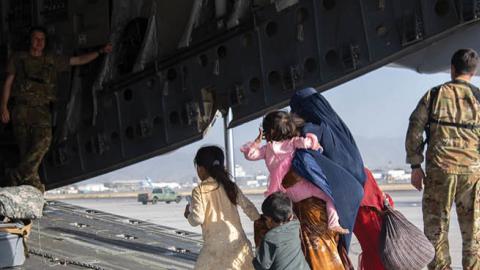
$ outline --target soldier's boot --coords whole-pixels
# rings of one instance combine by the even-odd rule
[[[42,194],[45,193],[45,185],[43,183],[39,182],[38,182],[33,185],[33,186],[37,188],[37,189],[41,191]]]
[[[30,185],[36,188],[42,192],[43,193],[45,192],[45,188],[44,184],[39,180],[41,179],[36,178],[33,178],[29,179],[22,184],[26,185]]]
[[[39,175],[37,174],[22,174],[18,169],[16,170],[12,170],[11,176],[10,178],[15,180],[15,186],[25,185],[29,185],[34,187],[41,191],[42,193],[45,191],[45,187],[41,181]]]

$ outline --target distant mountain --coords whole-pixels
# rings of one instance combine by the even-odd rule
[[[356,142],[360,150],[366,166],[372,169],[379,168],[400,168],[407,167],[405,160],[405,153],[404,138],[375,138],[357,137]]]
[[[192,153],[189,151],[182,148],[182,149],[141,162],[129,166],[103,175],[95,177],[89,180],[93,182],[107,182],[119,180],[143,179],[148,176],[154,181],[161,181],[168,182],[172,181],[185,182],[190,182],[195,173]]]

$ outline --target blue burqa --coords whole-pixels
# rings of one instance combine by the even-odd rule
[[[312,150],[297,150],[292,165],[294,171],[320,188],[333,199],[339,216],[340,224],[352,232],[359,206],[363,196],[363,187],[365,180],[364,165],[358,148],[347,126],[336,113],[325,98],[313,88],[307,88],[296,92],[290,102],[292,112],[303,118],[306,123],[302,130],[302,134],[309,133],[315,134],[324,149],[322,153]],[[342,237],[345,247],[348,251],[351,239],[351,233]]]

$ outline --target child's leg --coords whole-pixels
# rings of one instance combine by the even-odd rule
[[[329,229],[336,232],[340,234],[347,234],[351,232],[349,230],[342,227],[341,226],[339,222],[339,217],[333,202],[329,197],[327,197],[326,204],[328,219],[328,225]]]
[[[338,214],[335,207],[333,202],[330,197],[326,196],[326,207],[328,218],[328,227],[331,228],[336,227],[340,227]]]
[[[344,234],[348,234],[350,230],[342,228],[339,222],[339,217],[332,199],[321,190],[317,188],[317,191],[315,192],[315,196],[325,201],[326,203],[326,207],[328,218],[328,228],[339,233]]]

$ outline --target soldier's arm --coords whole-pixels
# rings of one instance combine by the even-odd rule
[[[2,109],[2,111],[7,108],[8,103],[11,93],[12,86],[15,78],[17,62],[18,60],[18,55],[15,53],[10,57],[6,67],[7,76],[5,80],[1,99],[0,104],[0,109]]]
[[[424,161],[424,157],[423,153],[424,149],[423,141],[424,139],[423,134],[425,127],[427,124],[429,115],[428,108],[430,100],[430,95],[431,91],[428,91],[422,98],[415,109],[412,113],[409,119],[409,124],[406,136],[406,140],[405,144],[407,156],[405,161],[409,164],[415,165],[420,164]]]
[[[94,60],[104,53],[111,53],[113,48],[112,44],[108,43],[98,51],[88,53],[78,56],[71,57],[69,60],[69,64],[72,66],[83,65],[88,63]]]
[[[15,74],[11,74],[9,73],[6,78],[4,85],[1,99],[0,104],[1,122],[4,123],[8,123],[10,120],[10,115],[8,109],[8,102],[11,94],[11,90],[15,76]]]
[[[4,84],[2,97],[1,102],[1,106],[2,108],[6,108],[7,107],[11,92],[11,90],[15,76],[15,74],[8,74],[7,76]]]

